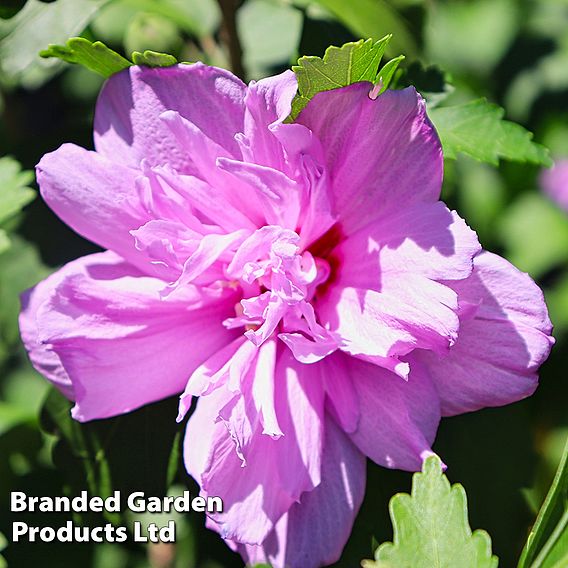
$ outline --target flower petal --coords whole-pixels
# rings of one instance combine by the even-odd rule
[[[400,357],[419,347],[444,353],[456,340],[459,326],[457,294],[448,287],[425,278],[415,277],[402,282],[398,291],[385,293],[348,287],[344,288],[334,287],[326,294],[325,299],[318,304],[318,314],[323,324],[342,339],[341,349],[352,355],[371,360],[388,369],[405,374],[402,365],[399,371]]]
[[[72,416],[81,421],[117,415],[182,391],[188,376],[208,356],[231,341],[234,336],[220,324],[234,304],[235,298],[229,290],[212,291],[192,289],[178,302],[160,300],[159,293],[165,282],[146,277],[115,254],[107,252],[89,256],[89,261],[76,261],[65,266],[65,276],[52,288],[50,296],[37,311],[38,336],[59,358],[73,385],[75,404]]]
[[[184,446],[186,469],[202,486],[201,496],[214,495],[223,498],[224,512],[212,516],[218,526],[221,536],[252,544],[262,542],[277,521],[291,506],[293,499],[279,484],[280,472],[276,458],[279,452],[273,446],[279,442],[261,434],[257,435],[257,443],[250,453],[244,468],[225,423],[217,420],[220,411],[230,400],[231,395],[227,389],[218,389],[209,395],[200,397],[195,411],[188,422]]]
[[[357,359],[344,356],[346,368],[350,374],[359,402],[360,417],[357,429],[350,437],[362,452],[375,462],[385,467],[415,471],[420,469],[423,458],[431,452],[430,445],[434,440],[440,418],[440,401],[433,383],[422,365],[412,360],[410,376],[407,381],[379,367]]]
[[[21,299],[22,308],[19,318],[19,325],[21,337],[31,362],[35,369],[45,377],[69,399],[74,400],[73,385],[57,354],[49,349],[47,345],[40,340],[37,319],[37,313],[42,304],[47,301],[55,289],[68,274],[79,269],[83,265],[87,266],[93,262],[92,255],[81,258],[55,272],[32,288],[23,293]]]
[[[235,134],[243,130],[245,85],[230,72],[200,63],[182,64],[166,68],[150,68],[133,66],[122,72],[114,75],[105,83],[98,100],[95,117],[95,146],[98,152],[113,161],[137,168],[142,159],[147,159],[151,166],[166,164],[183,173],[193,174],[196,169],[191,156],[171,132],[167,125],[159,118],[163,111],[176,111],[193,124],[214,142],[239,157],[240,151],[234,138]]]
[[[270,415],[270,391],[262,393],[257,390],[249,396],[237,397],[227,389],[218,388],[209,395],[200,397],[196,411],[189,420],[185,446],[185,457],[187,470],[200,482],[203,494],[221,496],[225,507],[224,513],[211,515],[223,537],[250,544],[260,544],[281,517],[305,491],[310,491],[320,483],[321,453],[323,434],[323,389],[313,373],[312,366],[300,365],[286,349],[282,349],[278,357],[273,385],[274,413],[283,436],[275,437],[262,433],[266,425],[276,426]],[[201,432],[205,430],[213,432],[205,441]],[[265,364],[256,367],[257,372],[267,372]],[[200,446],[206,443],[211,445],[207,450]],[[239,445],[235,449],[235,438]],[[261,379],[256,375],[254,381]]]
[[[274,168],[286,173],[286,161],[282,145],[272,130],[279,125],[290,114],[292,101],[297,91],[297,83],[295,74],[289,70],[276,76],[266,78],[250,84],[245,98],[245,104],[244,135],[241,139],[243,154],[246,160],[257,164]]]
[[[407,205],[391,215],[365,227],[341,241],[331,253],[338,267],[335,282],[341,285],[381,291],[395,290],[411,275],[420,275],[431,280],[459,280],[469,277],[473,268],[473,259],[481,250],[476,234],[455,212],[451,212],[441,201],[431,204]]]
[[[141,267],[146,265],[146,259],[136,251],[133,238],[129,231],[137,229],[149,219],[149,215],[142,207],[137,193],[135,181],[140,172],[119,164],[113,163],[95,152],[88,151],[72,144],[64,144],[59,149],[44,156],[37,166],[37,178],[42,196],[50,208],[67,224],[79,234],[102,247],[113,250],[131,262]]]
[[[400,209],[401,203],[406,207],[418,203],[437,201],[440,193],[443,170],[442,148],[437,135],[426,114],[424,101],[412,87],[399,91],[388,90],[373,101],[369,96],[372,85],[368,83],[357,83],[347,87],[319,93],[311,100],[296,121],[307,126],[320,138],[324,149],[336,203],[336,209],[345,233],[349,234],[380,216],[385,217],[394,210]]]
[[[323,565],[330,565],[338,560],[351,532],[354,520],[364,496],[366,472],[364,456],[357,450],[333,420],[328,417],[325,424],[326,431],[321,484],[313,490],[302,495],[300,502],[293,505],[290,510],[277,524],[274,530],[265,540],[261,546],[236,546],[238,550],[246,561],[252,565],[267,562],[276,567],[299,568],[318,568]]]
[[[470,279],[450,284],[458,293],[460,302],[479,306],[472,317],[461,323],[458,340],[446,356],[439,357],[432,353],[418,351],[416,357],[426,365],[440,395],[443,415],[449,416],[488,407],[504,405],[532,395],[538,384],[537,370],[547,357],[554,341],[550,334],[552,329],[541,291],[528,275],[520,272],[507,261],[496,255],[485,252],[476,257],[474,271]]]

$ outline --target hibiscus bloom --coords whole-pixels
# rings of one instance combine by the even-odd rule
[[[291,71],[246,86],[229,72],[199,64],[157,69],[132,67],[112,77],[103,88],[95,111],[95,152],[68,143],[43,158],[36,169],[43,199],[68,226],[108,251],[76,259],[38,285],[24,299],[21,332],[34,366],[75,403],[72,414],[80,422],[117,415],[181,392],[179,419],[184,418],[194,397],[200,397],[187,425],[184,454],[187,471],[198,481],[203,495],[222,496],[225,510],[208,518],[208,524],[249,562],[270,561],[276,568],[315,568],[338,560],[364,495],[366,456],[384,467],[417,470],[430,450],[441,417],[512,402],[530,395],[537,387],[537,369],[549,353],[551,327],[541,292],[531,279],[500,257],[482,251],[474,232],[439,200],[443,169],[442,146],[414,88],[374,95],[368,82],[317,94],[293,124],[285,123],[298,85]]]
[[[568,212],[568,158],[556,160],[553,168],[543,171],[540,177],[540,184],[545,193],[564,210]]]

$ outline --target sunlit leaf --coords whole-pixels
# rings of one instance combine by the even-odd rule
[[[173,56],[168,54],[155,52],[150,50],[147,50],[142,53],[136,51],[132,53],[132,59],[134,64],[136,65],[152,67],[167,67],[177,64],[177,59]]]
[[[413,475],[412,494],[397,494],[390,501],[390,513],[394,529],[394,542],[382,544],[376,551],[375,561],[363,561],[364,568],[454,568],[458,567],[495,568],[499,562],[491,552],[491,539],[485,531],[477,530],[472,533],[468,522],[466,493],[460,484],[451,485],[442,471],[441,462],[437,456],[431,456],[424,463],[422,472]]]
[[[100,42],[91,42],[84,38],[76,37],[68,40],[65,45],[57,45],[51,44],[45,49],[40,52],[41,57],[46,58],[58,58],[70,63],[80,64],[90,70],[108,78],[112,75],[130,66],[131,62],[126,59],[116,52]]]
[[[377,75],[379,66],[391,36],[387,36],[377,41],[370,39],[347,43],[340,47],[328,47],[323,58],[312,56],[305,56],[299,59],[298,64],[292,68],[296,75],[298,82],[298,93],[293,101],[291,117],[295,118],[307,104],[312,97],[317,93],[343,87],[357,82],[368,81],[374,83],[378,81]],[[393,65],[384,74],[382,86],[382,91],[388,87],[388,82],[392,77]]]
[[[490,103],[482,98],[465,104],[432,109],[429,113],[441,139],[445,158],[454,159],[458,153],[463,153],[477,160],[497,165],[500,159],[538,164],[550,166],[552,162],[546,148],[532,141],[532,134],[521,126],[512,122],[503,120],[504,110],[498,106]]]

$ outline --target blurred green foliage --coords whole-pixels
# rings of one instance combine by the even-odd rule
[[[64,262],[96,250],[58,221],[39,198],[30,204],[31,170],[43,154],[68,141],[92,147],[92,111],[103,79],[79,66],[37,56],[39,51],[78,35],[91,42],[100,40],[127,59],[132,51],[168,52],[181,61],[201,61],[229,68],[233,62],[230,37],[216,0],[5,0],[0,7],[0,154],[12,157],[0,159],[0,507],[6,510],[9,490],[23,490],[35,495],[69,495],[108,475],[124,480],[125,472],[100,471],[96,456],[109,424],[83,425],[67,422],[66,403],[47,393],[47,383],[29,366],[17,335],[18,295]],[[517,121],[552,151],[553,158],[568,157],[568,0],[245,0],[237,3],[236,21],[245,79],[254,79],[289,68],[300,55],[323,57],[327,46],[393,33],[386,57],[407,56],[395,78],[399,85],[416,84],[435,115],[482,98],[504,109],[504,118]],[[494,167],[461,154],[446,163],[444,199],[462,215],[478,233],[483,246],[504,255],[535,278],[545,291],[558,343],[541,373],[541,385],[532,399],[507,407],[443,420],[434,448],[449,466],[447,477],[464,485],[468,495],[470,524],[488,530],[501,567],[515,566],[531,526],[553,480],[568,430],[566,367],[566,336],[568,329],[568,215],[541,193],[536,164],[503,162]],[[1,551],[11,565],[57,567],[70,564],[98,568],[157,566],[156,550],[139,545],[40,545],[10,546]],[[394,493],[409,489],[411,474],[386,470],[369,463],[367,495],[339,567],[357,566],[362,558],[372,556],[377,543],[393,539],[387,504]],[[243,565],[215,534],[203,528],[204,518],[194,513],[178,519],[179,539],[171,565],[178,567],[226,568]],[[131,486],[144,485],[149,473],[141,455],[157,441],[141,429],[126,458]],[[170,491],[196,487],[178,462],[167,480],[153,480],[163,491],[170,480]],[[180,441],[172,432],[169,447],[159,448],[167,462]],[[94,453],[77,454],[76,438],[87,438]],[[1,515],[0,535],[10,535],[11,515]],[[506,147],[486,148],[490,158],[507,157]],[[47,395],[51,403],[43,408],[44,431],[39,428],[40,409]],[[55,525],[66,520],[55,515],[49,519]],[[85,523],[101,523],[100,519],[88,518]],[[473,131],[482,133],[474,119]],[[145,418],[133,414],[134,423]],[[550,530],[541,540],[548,542]]]

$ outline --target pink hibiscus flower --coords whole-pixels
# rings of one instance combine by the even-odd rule
[[[294,124],[285,124],[297,86],[292,71],[246,86],[229,72],[197,63],[162,69],[131,68],[111,78],[102,90],[95,115],[95,152],[67,144],[40,160],[38,178],[44,201],[74,230],[109,251],[74,260],[28,293],[21,319],[22,336],[35,367],[75,403],[72,416],[81,421],[114,416],[182,391],[179,420],[186,414],[193,397],[200,397],[186,427],[185,464],[204,494],[223,497],[225,510],[208,518],[208,524],[249,562],[269,561],[276,567],[313,568],[334,562],[342,551],[365,491],[365,456],[386,467],[416,470],[430,450],[441,417],[512,402],[530,395],[537,387],[537,369],[550,352],[551,327],[541,292],[531,279],[500,257],[482,251],[474,232],[439,200],[444,163],[439,139],[426,115],[424,102],[412,87],[370,98],[371,84],[361,83],[316,95]]]

